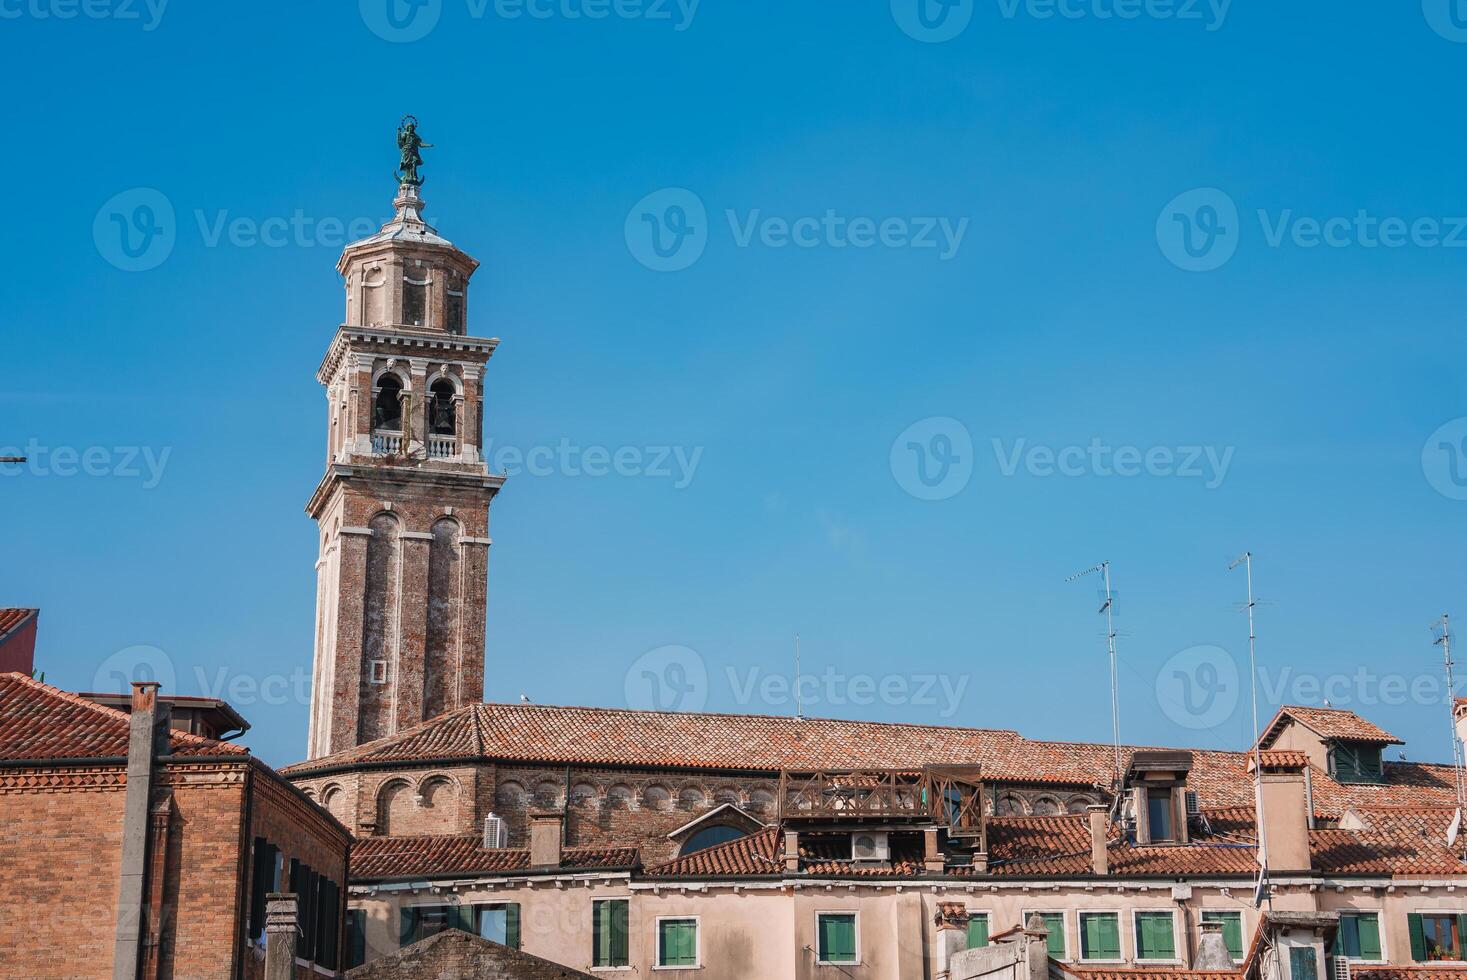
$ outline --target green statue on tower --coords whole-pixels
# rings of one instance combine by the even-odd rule
[[[417,169],[424,163],[420,152],[422,148],[432,148],[432,144],[424,143],[417,131],[417,118],[412,115],[405,115],[402,120],[397,132],[397,142],[400,152],[399,171],[396,176],[400,184],[421,186],[422,180]]]

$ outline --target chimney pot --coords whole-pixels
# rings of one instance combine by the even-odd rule
[[[1107,841],[1109,821],[1108,816],[1108,807],[1103,805],[1087,807],[1090,828],[1092,873],[1098,876],[1108,875],[1108,858]]]
[[[564,814],[558,811],[532,811],[530,815],[531,865],[536,868],[559,868],[562,862],[562,849],[564,834]]]
[[[153,681],[133,681],[132,686],[132,711],[137,712],[152,710],[156,704],[158,692],[161,686],[159,682]]]

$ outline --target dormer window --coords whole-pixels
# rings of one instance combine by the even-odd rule
[[[1187,808],[1187,779],[1193,762],[1190,751],[1147,750],[1134,753],[1126,778],[1129,797],[1128,808],[1128,822],[1133,823],[1136,842],[1143,845],[1187,843],[1189,838]]]
[[[1382,756],[1382,747],[1377,744],[1341,741],[1333,743],[1329,750],[1329,760],[1330,774],[1336,781],[1344,783],[1376,783],[1384,781]]]

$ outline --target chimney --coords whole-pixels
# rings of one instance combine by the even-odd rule
[[[1196,971],[1233,971],[1237,969],[1232,959],[1222,932],[1222,922],[1203,920],[1200,924],[1201,936],[1193,968]]]
[[[1262,830],[1269,869],[1276,871],[1308,871],[1311,867],[1309,843],[1309,814],[1306,774],[1309,759],[1302,751],[1261,751],[1260,796]],[[1249,758],[1250,771],[1254,768],[1257,760]]]
[[[164,728],[161,741],[165,753],[169,741],[167,731],[168,711],[158,712],[158,682],[133,682],[124,804],[124,813],[114,949],[113,980],[135,980],[139,970],[147,877],[147,859],[154,760],[160,753],[158,731],[160,714]]]
[[[784,834],[784,861],[786,873],[797,873],[800,869],[800,861],[798,840],[799,836],[798,831],[786,830]]]
[[[266,896],[265,942],[266,946],[264,980],[294,980],[296,965],[298,937],[298,900],[296,894],[284,893],[271,893]]]
[[[1098,876],[1108,875],[1108,856],[1107,843],[1109,819],[1109,808],[1103,804],[1087,807],[1089,822],[1091,849],[1091,872]]]
[[[530,816],[530,857],[532,868],[559,868],[562,861],[562,848],[564,832],[564,814],[558,811],[531,811]]]
[[[935,977],[950,977],[953,957],[967,948],[967,932],[970,915],[966,907],[963,903],[939,902],[934,920],[937,931],[936,938]]]
[[[939,830],[935,827],[924,828],[924,870],[930,874],[942,874],[946,867],[944,855],[940,849]]]

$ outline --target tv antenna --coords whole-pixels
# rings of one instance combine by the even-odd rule
[[[1104,591],[1104,600],[1098,611],[1105,616],[1111,687],[1111,707],[1114,749],[1115,785],[1118,795],[1123,778],[1121,758],[1119,719],[1117,649],[1116,644],[1117,633],[1114,627],[1113,614],[1114,601],[1110,573],[1110,562],[1103,561],[1067,578],[1066,583],[1072,582],[1097,572],[1102,576]]]
[[[1259,837],[1258,855],[1259,875],[1254,894],[1254,907],[1260,907],[1266,901],[1271,905],[1271,885],[1269,881],[1266,830],[1266,822],[1263,811],[1261,748],[1262,734],[1259,730],[1257,683],[1255,609],[1258,604],[1253,589],[1253,554],[1246,552],[1228,565],[1230,572],[1241,566],[1245,568],[1247,587],[1247,597],[1244,607],[1248,618],[1249,672],[1254,739],[1253,754],[1257,830]],[[1313,825],[1311,813],[1309,825]]]
[[[794,687],[796,706],[795,721],[803,721],[801,686],[801,652],[800,635],[797,631],[794,637],[795,666]]]
[[[1453,672],[1454,665],[1451,655],[1451,635],[1449,625],[1449,617],[1445,612],[1433,627],[1440,631],[1433,643],[1442,647],[1444,666],[1447,684],[1447,701],[1449,708],[1451,727],[1451,742],[1453,749],[1453,765],[1459,815],[1467,800],[1467,787],[1464,787],[1464,762],[1463,747],[1457,736],[1456,727],[1456,699]]]

